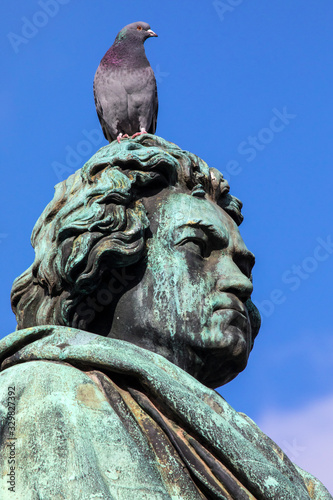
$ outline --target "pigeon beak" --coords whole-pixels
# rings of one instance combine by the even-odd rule
[[[154,37],[158,37],[158,35],[150,29],[146,31],[148,32],[146,33],[149,33],[149,36]]]

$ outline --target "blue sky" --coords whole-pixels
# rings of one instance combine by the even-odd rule
[[[156,2],[139,0],[126,2],[58,0],[19,0],[7,4],[0,19],[1,34],[2,76],[0,87],[1,119],[1,163],[2,167],[0,241],[2,272],[0,303],[1,311],[1,337],[13,331],[16,325],[8,302],[12,281],[32,263],[33,253],[29,240],[34,223],[53,195],[53,186],[81,166],[100,147],[107,144],[101,135],[92,93],[93,76],[100,60],[123,25],[140,20],[148,22],[160,37],[146,41],[146,53],[157,76],[160,105],[157,134],[196,154],[224,173],[231,185],[231,192],[243,201],[245,220],[241,228],[245,242],[258,258],[254,273],[254,300],[262,311],[263,325],[246,371],[220,392],[238,410],[248,414],[272,435],[278,427],[270,428],[269,421],[285,422],[275,438],[297,448],[295,461],[306,467],[312,444],[304,444],[311,433],[316,436],[329,407],[333,417],[333,374],[332,299],[333,257],[332,198],[333,74],[332,65],[333,41],[333,3],[329,0],[264,2],[259,0],[183,1]],[[316,464],[311,463],[311,471],[333,485],[323,463],[332,460],[327,450],[316,450]],[[288,426],[296,419],[305,419],[289,433]],[[324,441],[333,448],[333,431]]]

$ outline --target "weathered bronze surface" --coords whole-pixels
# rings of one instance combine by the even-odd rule
[[[238,229],[242,219],[240,201],[229,194],[229,186],[220,173],[195,156],[156,136],[146,135],[120,143],[113,143],[103,148],[80,170],[56,187],[55,197],[42,214],[33,231],[32,240],[36,255],[33,265],[15,281],[12,292],[12,302],[19,329],[0,342],[1,478],[1,498],[86,500],[95,499],[268,499],[300,500],[333,498],[319,481],[297,467],[246,415],[238,413],[213,389],[233,379],[245,367],[260,325],[259,313],[251,301],[253,256],[245,246]],[[8,490],[13,475],[8,459],[10,448],[15,450],[15,492]],[[8,412],[8,387],[15,387],[15,412]]]

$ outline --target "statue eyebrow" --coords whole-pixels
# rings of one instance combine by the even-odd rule
[[[179,230],[180,229],[187,227],[196,228],[200,229],[209,236],[209,235],[215,239],[217,239],[220,241],[226,242],[226,238],[224,234],[223,234],[217,229],[215,225],[207,223],[202,220],[193,220],[179,226]]]

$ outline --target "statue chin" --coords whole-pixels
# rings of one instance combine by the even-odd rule
[[[232,380],[242,371],[246,368],[252,345],[254,336],[257,333],[252,330],[251,319],[246,310],[244,313],[230,309],[222,309],[214,312],[208,326],[202,331],[200,335],[196,338],[197,342],[191,348],[194,354],[192,360],[187,371],[194,376],[204,384],[211,388],[216,388],[225,384]]]
[[[201,363],[201,365],[195,376],[201,383],[210,388],[215,389],[226,384],[232,380],[247,367],[248,355],[243,351],[240,356],[229,359],[226,358],[225,350],[218,352],[216,349],[211,352],[204,352],[198,353]]]
[[[238,350],[238,355],[232,354],[232,348],[230,348],[231,354],[227,355],[226,348],[218,349],[196,349],[195,353],[197,357],[197,369],[195,373],[191,374],[206,386],[214,389],[223,385],[224,385],[232,380],[246,368],[248,362],[249,354],[247,347],[244,341],[240,340],[233,346]]]

